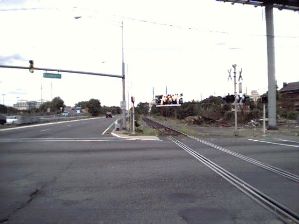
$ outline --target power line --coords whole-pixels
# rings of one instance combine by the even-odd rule
[[[145,19],[134,17],[125,16],[113,14],[112,17],[116,17],[120,20],[119,22],[127,20],[140,23],[149,24],[157,26],[165,27],[169,29],[173,29],[191,31],[220,34],[226,35],[243,36],[251,36],[262,37],[266,37],[266,34],[245,34],[235,33],[223,30],[208,29],[201,27],[197,27],[193,25],[192,26],[175,24],[173,23],[166,23],[153,20]],[[40,10],[56,10],[61,11],[61,9],[57,8],[12,8],[10,9],[0,9],[0,11],[21,11]],[[89,11],[95,13],[95,15],[87,16],[90,18],[96,18],[99,14],[102,15],[102,14],[103,13],[96,9],[88,9],[84,8],[85,11]],[[298,39],[299,37],[299,36],[283,35],[276,35],[273,37],[278,38]],[[78,17],[82,17],[80,16],[75,16]],[[74,7],[71,8],[74,9]]]
[[[228,31],[218,30],[213,30],[211,29],[205,30],[205,28],[201,28],[193,26],[181,25],[169,23],[163,23],[152,20],[147,20],[133,17],[117,16],[125,20],[125,19],[137,22],[150,24],[154,25],[167,27],[171,29],[179,29],[193,31],[206,32],[211,33],[215,33],[229,35],[244,35],[246,34],[241,34],[233,33]],[[299,38],[299,36],[278,35],[276,35],[273,37],[280,38],[290,38],[294,39]],[[246,36],[253,36],[262,37],[266,37],[266,35],[264,34],[249,34]]]

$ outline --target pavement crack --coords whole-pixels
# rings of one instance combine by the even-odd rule
[[[37,189],[31,193],[30,196],[29,200],[25,203],[28,204],[37,196],[37,195],[40,191],[41,190]]]
[[[50,181],[48,181],[38,188],[37,188],[34,190],[29,194],[29,198],[24,202],[19,205],[20,206],[16,208],[10,212],[11,213],[2,218],[0,216],[0,224],[4,224],[9,223],[10,220],[16,213],[25,208],[39,195],[42,191],[50,185],[54,183],[68,170],[69,170],[75,161],[71,161],[71,162],[67,164],[64,168],[61,169],[59,174],[54,176]]]
[[[9,217],[6,217],[2,219],[1,218],[0,223],[7,223],[9,221]]]
[[[18,207],[11,212],[10,214],[5,217],[1,219],[0,218],[0,223],[8,223],[10,218],[16,213],[21,210],[23,209],[31,203],[37,196],[40,192],[40,189],[35,189],[34,191],[29,194],[29,199],[23,203]]]

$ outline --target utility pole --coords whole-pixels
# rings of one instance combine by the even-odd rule
[[[234,70],[233,73],[234,73],[233,77],[234,87],[234,94],[235,98],[234,103],[235,113],[233,114],[235,114],[234,118],[235,116],[235,120],[234,135],[237,136],[238,136],[238,127],[237,120],[238,122],[237,115],[237,97],[238,99],[237,90],[237,81],[236,76],[237,70],[237,66],[238,65],[234,64],[232,66]],[[242,68],[239,73],[238,81],[240,85],[242,78],[241,73],[242,75]],[[229,73],[229,77],[227,78],[231,79],[231,69],[229,69],[228,71]]]
[[[123,91],[122,96],[122,117],[123,115],[122,122],[122,129],[126,129],[126,107],[125,90],[125,70],[124,53],[124,48],[123,29],[124,31],[123,21],[121,24],[122,36],[121,34],[122,40],[122,93]]]
[[[276,89],[275,68],[275,54],[274,35],[273,14],[273,4],[270,3],[265,5],[266,22],[267,40],[267,47],[268,69],[268,120],[268,129],[277,129],[276,112]]]

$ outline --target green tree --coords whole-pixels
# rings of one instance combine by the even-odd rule
[[[50,108],[51,110],[52,105],[51,107],[52,103],[50,101],[46,101],[48,102],[43,102],[45,103],[41,104],[39,108],[40,112],[47,112],[47,109]]]
[[[194,116],[198,115],[199,111],[199,102],[191,101],[193,102],[186,102],[181,105],[182,106],[178,108],[178,110],[177,114],[179,119],[183,119],[189,116]]]
[[[7,113],[7,107],[4,105],[0,104],[0,113],[4,113],[3,114]]]
[[[81,101],[75,104],[77,105],[74,106],[78,107],[81,107],[83,109],[87,108],[88,102],[89,101]]]
[[[89,113],[93,116],[98,116],[101,112],[101,104],[99,100],[95,99],[90,99],[88,102],[87,106],[88,110]]]
[[[103,106],[101,110],[101,113],[105,114],[107,112],[111,112],[113,114],[121,114],[121,108],[116,106],[112,106],[108,107],[109,106]]]
[[[144,103],[140,102],[136,107],[136,111],[135,109],[136,113],[137,113],[141,115],[148,115],[149,111],[149,103]]]
[[[56,97],[52,100],[51,105],[51,111],[56,112],[61,112],[65,106],[64,103],[64,102],[60,97]]]

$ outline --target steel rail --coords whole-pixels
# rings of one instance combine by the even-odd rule
[[[277,167],[270,165],[246,156],[239,153],[237,153],[223,147],[217,145],[213,143],[195,137],[184,133],[174,129],[166,126],[156,121],[154,121],[146,117],[145,121],[149,121],[151,123],[155,124],[155,125],[160,127],[164,126],[165,128],[170,129],[174,132],[185,136],[200,142],[201,143],[228,154],[245,161],[262,168],[274,173],[280,175],[293,181],[299,183],[299,176],[297,175],[281,169]]]
[[[168,138],[177,145],[184,150],[208,167],[213,171],[222,177],[234,186],[261,205],[265,208],[270,211],[276,215],[286,223],[299,223],[299,216],[293,211],[275,200],[246,182],[242,180],[230,172],[226,170],[222,167],[195,151],[183,143],[173,137]]]

